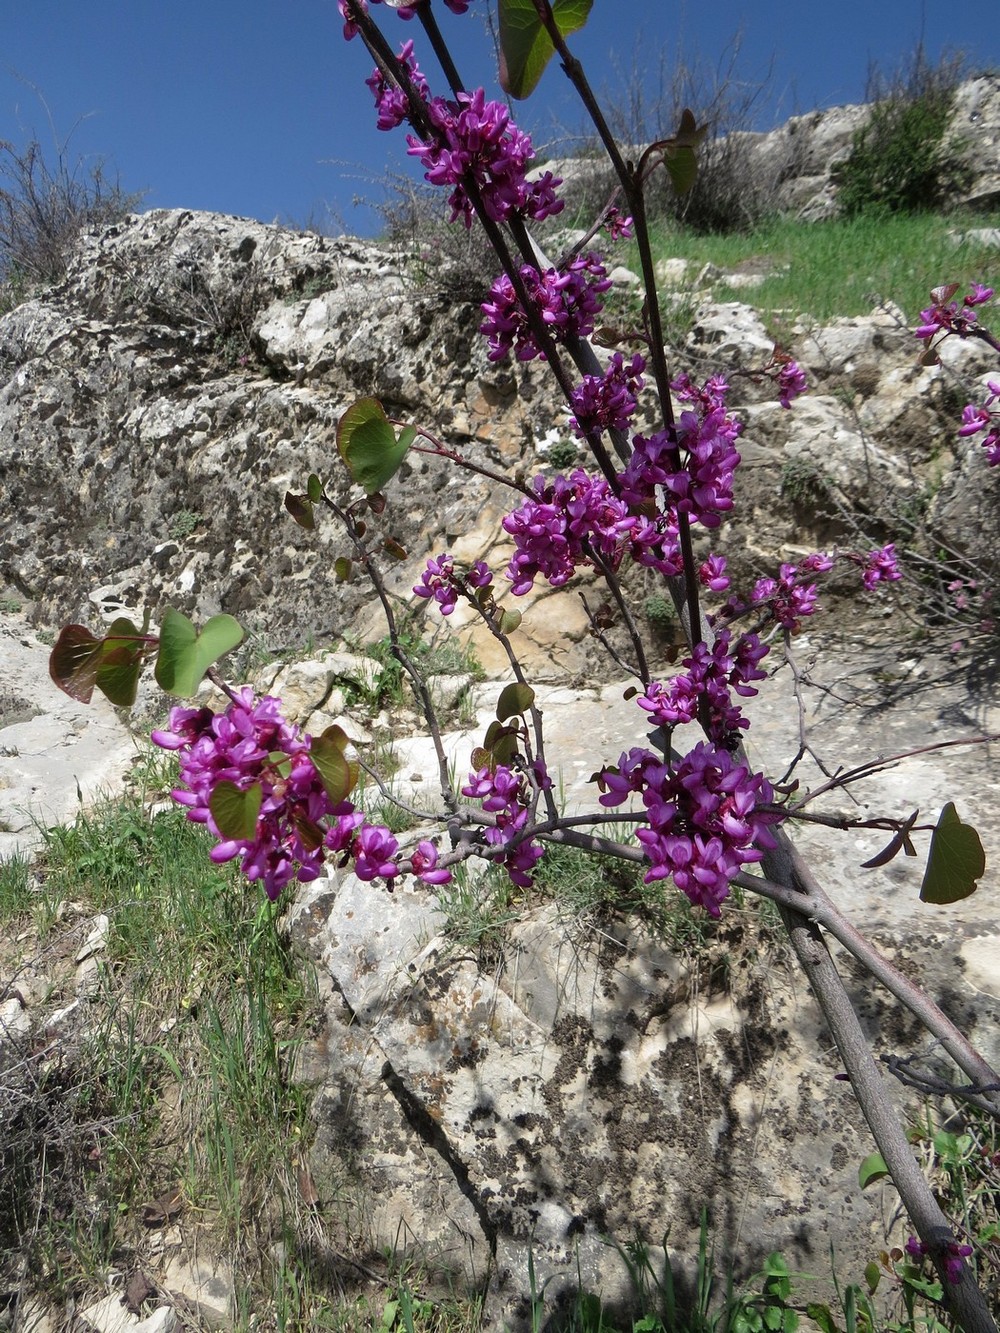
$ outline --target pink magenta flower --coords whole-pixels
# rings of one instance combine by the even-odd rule
[[[249,687],[242,688],[222,715],[207,709],[173,708],[167,729],[153,732],[154,744],[179,753],[181,786],[171,796],[187,808],[187,818],[206,825],[220,841],[210,854],[216,863],[242,856],[242,870],[250,880],[260,879],[269,898],[275,899],[290,880],[305,882],[317,878],[323,862],[324,820],[350,816],[354,808],[346,802],[334,807],[309,756],[311,740],[281,716],[279,701],[268,696],[256,702]],[[254,838],[234,840],[223,837],[212,816],[210,803],[217,784],[225,779],[244,791],[257,786],[263,793]]]
[[[787,409],[791,407],[792,400],[807,391],[807,383],[805,375],[800,367],[793,359],[782,364],[778,377],[779,399],[782,407]]]
[[[422,840],[411,854],[411,871],[424,882],[431,885],[436,885],[450,882],[452,877],[450,871],[446,868],[437,868],[438,850],[434,843],[428,840]]]
[[[862,581],[866,590],[872,591],[878,583],[900,580],[901,576],[898,566],[894,543],[890,543],[885,546],[871,551],[865,559],[862,569]]]
[[[563,271],[553,268],[541,273],[531,265],[521,266],[520,276],[536,313],[547,326],[552,337],[557,341],[589,335],[603,306],[598,297],[612,286],[601,258],[592,252],[572,260]],[[489,360],[502,360],[514,349],[517,360],[526,361],[545,356],[536,340],[508,276],[504,273],[494,281],[490,291],[490,300],[480,306],[486,318],[479,328],[489,343]]]
[[[635,748],[621,755],[617,769],[605,770],[600,777],[604,790],[599,803],[615,807],[633,793],[640,794],[649,822],[635,830],[650,865],[645,882],[668,877],[695,903],[717,917],[731,881],[743,865],[761,860],[761,848],[775,845],[768,827],[782,818],[778,812],[761,808],[773,801],[772,789],[765,779],[737,763],[728,750],[703,741],[671,767],[651,752]]]
[[[487,845],[504,849],[497,860],[504,865],[512,882],[523,888],[531,887],[533,867],[543,854],[543,847],[526,836],[529,807],[536,791],[551,789],[551,781],[541,761],[537,759],[529,770],[516,771],[507,766],[498,764],[495,768],[484,767],[471,774],[467,783],[461,790],[463,795],[481,800],[484,811],[494,814],[496,822],[485,830],[484,837]]]
[[[646,367],[646,360],[638,353],[633,356],[629,366],[625,365],[622,353],[615,352],[604,375],[585,375],[581,383],[572,393],[571,404],[574,414],[570,419],[570,426],[579,436],[611,429],[626,430],[637,406],[637,395],[643,386],[642,374]]]
[[[398,842],[388,829],[381,826],[366,825],[361,827],[352,844],[351,851],[355,859],[355,873],[362,881],[369,881],[377,877],[391,880],[399,874],[399,869],[392,859],[398,851]]]
[[[449,200],[453,220],[460,218],[471,228],[475,208],[468,192],[468,183],[473,182],[487,212],[494,221],[503,222],[515,216],[538,222],[561,211],[564,205],[554,192],[561,182],[547,170],[530,182],[526,174],[535,155],[530,136],[516,126],[505,103],[486,100],[484,89],[479,88],[470,93],[460,91],[455,102],[433,97],[426,106],[432,132],[427,140],[408,135],[408,154],[417,157],[425,168],[425,180],[434,185],[453,187]]]

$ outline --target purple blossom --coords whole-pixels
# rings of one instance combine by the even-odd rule
[[[535,155],[530,137],[516,126],[505,103],[487,100],[481,87],[470,93],[460,92],[454,102],[434,97],[426,106],[433,134],[427,141],[408,135],[408,154],[417,157],[425,168],[425,179],[433,185],[453,187],[449,200],[453,220],[461,217],[467,227],[471,227],[475,209],[467,188],[469,181],[474,181],[487,212],[494,221],[503,222],[515,216],[539,222],[561,211],[564,205],[554,191],[561,182],[546,170],[532,182],[525,175]]]
[[[542,846],[525,836],[530,806],[536,791],[551,789],[551,782],[540,760],[536,760],[528,774],[499,764],[492,768],[486,766],[471,774],[467,783],[461,790],[463,795],[480,800],[484,810],[495,815],[495,823],[486,828],[484,835],[487,845],[505,850],[497,859],[504,865],[512,882],[521,887],[531,887],[533,867],[543,854]]]
[[[355,873],[360,880],[369,881],[377,877],[391,880],[399,874],[399,869],[393,860],[398,850],[398,842],[388,829],[381,826],[363,825],[351,844],[351,853],[355,859]]]
[[[585,375],[580,385],[572,392],[571,403],[574,414],[570,419],[571,428],[581,436],[610,429],[626,430],[637,405],[637,395],[643,386],[642,374],[646,367],[646,359],[636,352],[627,368],[621,352],[615,352],[604,375]]]
[[[952,334],[963,338],[968,336],[978,322],[975,307],[986,303],[993,297],[993,289],[974,283],[971,292],[963,298],[961,305],[953,299],[958,289],[958,283],[951,283],[934,288],[931,293],[932,304],[920,312],[920,322],[914,333],[919,338],[930,342],[938,333],[945,335]]]
[[[963,409],[962,424],[958,431],[959,436],[966,437],[984,431],[988,432],[980,442],[986,453],[988,466],[1000,466],[1000,411],[991,410],[994,403],[1000,399],[1000,382],[987,381],[988,392],[981,406],[969,404]]]
[[[960,1283],[962,1278],[963,1261],[972,1255],[973,1249],[971,1245],[951,1241],[947,1243],[943,1258],[943,1264],[946,1280],[953,1285]],[[909,1257],[918,1263],[929,1253],[929,1247],[915,1236],[909,1236],[904,1247]]]
[[[865,559],[862,569],[862,581],[866,590],[872,591],[878,583],[899,580],[901,575],[897,562],[894,543],[890,543],[885,546],[871,551]]]
[[[430,840],[422,840],[411,855],[411,871],[424,882],[433,885],[450,882],[452,877],[449,869],[437,867],[438,853],[437,847]]]
[[[722,377],[711,377],[702,389],[696,386],[684,375],[670,386],[680,401],[693,404],[691,409],[681,412],[673,440],[667,430],[633,438],[633,453],[626,468],[619,476],[623,498],[632,505],[641,506],[656,500],[658,487],[666,491],[673,508],[709,528],[717,527],[733,505],[732,489],[734,473],[741,460],[733,444],[742,431],[742,424],[726,414],[724,398],[728,385]]]
[[[781,406],[787,409],[791,407],[792,400],[807,391],[807,383],[805,375],[800,366],[793,360],[787,360],[781,366],[778,376],[779,398]]]
[[[536,576],[540,575],[554,587],[565,585],[579,564],[589,562],[589,551],[596,553],[613,568],[617,568],[626,551],[638,521],[615,495],[604,477],[592,477],[582,469],[576,469],[566,478],[559,474],[551,484],[540,474],[532,482],[535,498],[525,500],[520,507],[502,520],[502,526],[514,539],[515,551],[506,572],[516,596],[530,591]]]
[[[459,589],[454,570],[454,563],[451,556],[446,553],[438,557],[429,558],[420,581],[412,590],[415,595],[421,598],[433,598],[438,602],[442,615],[449,615],[454,611],[457,604]]]
[[[768,781],[736,762],[727,750],[703,741],[671,768],[647,751],[635,749],[621,755],[617,769],[603,772],[601,805],[616,806],[633,793],[640,793],[649,821],[635,832],[650,863],[645,882],[671,877],[692,902],[704,906],[711,916],[718,916],[730,882],[743,865],[761,860],[763,848],[775,845],[767,827],[780,819],[780,813],[763,809],[774,797]]]
[[[617,206],[612,206],[605,215],[603,225],[612,242],[622,239],[631,239],[633,235],[633,218],[622,214]]]
[[[377,113],[377,129],[384,131],[395,129],[405,121],[409,112],[409,102],[406,94],[398,84],[388,82],[377,67],[366,81],[376,101]],[[407,70],[410,80],[420,97],[427,101],[427,81],[413,59],[413,41],[408,41],[402,45],[397,59]]]
[[[698,575],[700,583],[714,592],[721,592],[727,590],[730,585],[730,580],[726,572],[727,563],[726,558],[715,554],[710,554],[706,560],[699,566]]]
[[[272,901],[293,878],[305,882],[316,878],[323,863],[324,819],[351,816],[354,808],[346,802],[334,807],[309,756],[311,740],[281,716],[279,701],[268,696],[255,703],[252,690],[245,686],[222,715],[208,709],[172,708],[167,730],[153,732],[154,744],[179,753],[181,786],[172,793],[174,800],[187,807],[187,818],[206,825],[220,841],[210,854],[216,863],[242,856],[242,870],[251,881],[259,878]],[[245,792],[256,786],[261,790],[261,804],[254,836],[250,839],[225,838],[214,821],[209,804],[218,782],[226,780]]]
[[[766,604],[769,613],[783,629],[795,634],[800,627],[801,621],[819,610],[817,600],[818,590],[815,584],[804,583],[798,566],[784,562],[780,567],[778,579],[764,578],[758,580],[754,586],[751,600],[752,604]]]
[[[477,561],[463,574],[456,571],[453,558],[446,553],[438,557],[429,558],[419,583],[413,587],[414,595],[423,598],[433,598],[438,602],[442,615],[449,615],[454,611],[459,595],[472,599],[470,589],[487,587],[492,581],[492,574],[484,561]]]
[[[599,256],[592,252],[572,260],[564,272],[553,268],[540,274],[536,268],[526,265],[521,268],[520,275],[536,313],[547,326],[556,342],[571,337],[585,337],[593,331],[595,319],[603,307],[598,297],[611,286],[605,267]],[[504,273],[491,285],[490,300],[480,306],[486,318],[479,329],[489,340],[489,360],[501,360],[513,349],[518,360],[526,361],[545,356],[534,336],[508,276]]]

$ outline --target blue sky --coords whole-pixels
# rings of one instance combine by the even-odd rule
[[[354,196],[376,196],[385,170],[413,173],[401,135],[381,135],[374,128],[370,96],[362,83],[371,65],[359,41],[344,43],[335,0],[239,0],[0,0],[0,137],[21,145],[34,133],[47,149],[69,135],[69,159],[103,157],[130,190],[146,190],[145,206],[217,210],[261,219],[303,221],[332,213],[350,233],[371,234],[379,222],[371,210],[352,206]],[[733,40],[741,36],[736,76],[750,87],[767,79],[767,91],[757,104],[758,128],[769,128],[789,114],[862,99],[870,62],[892,70],[910,53],[921,34],[932,61],[945,49],[965,50],[978,66],[1000,67],[1000,31],[995,0],[839,0],[833,5],[745,0],[595,0],[590,22],[573,44],[597,89],[612,88],[613,69],[672,67],[676,50],[708,69],[727,63]],[[534,98],[517,113],[539,142],[558,152],[557,135],[583,123],[560,70],[553,64]],[[457,18],[438,4],[442,28],[453,43],[466,84],[492,81],[490,49],[480,14],[488,0],[474,0],[467,16]],[[421,37],[417,22],[403,23],[381,6],[378,13],[393,41]],[[429,56],[420,61],[429,74],[434,66]]]

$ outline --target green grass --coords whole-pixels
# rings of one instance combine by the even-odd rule
[[[688,258],[692,279],[707,261],[726,272],[770,264],[774,271],[761,286],[751,289],[728,289],[720,282],[712,288],[717,299],[750,302],[759,312],[793,318],[798,314],[822,322],[835,317],[867,314],[880,300],[896,302],[910,324],[928,303],[929,290],[944,282],[990,281],[1000,270],[998,251],[972,245],[955,246],[946,233],[1000,225],[1000,214],[974,216],[929,214],[869,216],[804,224],[793,220],[775,220],[746,235],[700,236],[674,226],[657,226],[652,240],[656,258]],[[629,263],[638,264],[634,250]]]
[[[29,859],[22,854],[16,853],[8,857],[0,858],[0,922],[6,923],[29,910],[34,898],[31,885],[31,864]]]

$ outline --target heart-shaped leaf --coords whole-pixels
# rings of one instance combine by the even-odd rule
[[[308,495],[304,495],[286,492],[284,500],[285,507],[297,524],[307,530],[315,530],[315,519],[312,500]]]
[[[353,569],[352,561],[347,557],[340,556],[336,559],[334,567],[336,579],[337,583],[343,583],[352,581]]]
[[[501,633],[508,636],[516,631],[520,624],[522,619],[522,614],[519,610],[513,609],[501,609],[499,628]]]
[[[243,630],[232,616],[222,614],[212,617],[198,633],[190,620],[173,608],[166,608],[161,624],[159,648],[155,671],[156,681],[165,692],[182,697],[194,696],[207,668],[242,642]]]
[[[310,474],[307,483],[307,494],[310,501],[314,504],[319,502],[323,493],[323,488],[320,478],[315,474]]]
[[[209,809],[219,833],[227,840],[252,842],[255,838],[257,824],[263,797],[262,787],[255,783],[244,791],[231,781],[224,779],[216,782],[209,800]]]
[[[96,685],[115,706],[129,708],[135,702],[138,683],[145,659],[149,640],[126,618],[119,618],[113,622],[101,645],[95,680]]]
[[[353,403],[341,418],[337,428],[337,445],[354,482],[362,487],[368,496],[376,494],[395,474],[416,434],[414,427],[405,427],[397,438],[394,428],[387,419],[380,403],[375,398],[365,398]]]
[[[504,687],[499,697],[496,709],[496,716],[499,722],[503,722],[510,718],[522,715],[532,706],[535,697],[533,689],[527,684],[514,682]]]
[[[500,83],[504,90],[517,99],[527,98],[534,89],[554,51],[552,40],[540,19],[533,0],[499,0]],[[586,23],[593,0],[552,0],[552,10],[559,31],[564,37],[582,28]]]
[[[319,774],[325,790],[333,805],[338,805],[347,799],[356,784],[358,776],[357,762],[348,760],[344,751],[349,739],[340,727],[330,726],[320,736],[312,737],[309,755]]]
[[[876,1152],[866,1157],[860,1165],[858,1175],[860,1189],[866,1188],[869,1184],[885,1177],[889,1174],[888,1168],[881,1154]]]
[[[962,822],[953,802],[948,802],[942,810],[937,826],[932,834],[928,860],[919,896],[922,901],[943,905],[959,901],[971,895],[978,886],[978,881],[985,872],[985,852],[978,834],[973,827]]]

